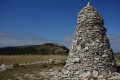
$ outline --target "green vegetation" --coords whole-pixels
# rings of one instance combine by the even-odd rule
[[[65,47],[66,46],[59,45],[55,43],[45,43],[47,44],[38,45],[30,46],[26,46],[14,47],[10,47],[0,48],[0,55],[26,55],[30,54],[35,55],[41,54],[42,55],[51,55],[51,54],[55,55],[59,54],[60,55],[67,55],[69,51],[70,50]]]

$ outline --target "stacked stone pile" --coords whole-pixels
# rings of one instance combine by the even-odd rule
[[[70,50],[69,55],[67,59],[66,64],[63,70],[62,71],[64,76],[86,76],[93,75],[95,77],[101,76],[101,74],[111,75],[111,74],[116,72],[116,64],[114,58],[113,52],[111,48],[110,49],[110,44],[108,39],[106,35],[106,28],[104,27],[104,23],[103,19],[95,8],[92,7],[90,3],[88,3],[87,6],[82,9],[78,14],[77,22],[77,26],[75,31],[73,41]]]

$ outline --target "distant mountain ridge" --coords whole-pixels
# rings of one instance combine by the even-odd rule
[[[53,54],[57,55],[55,54],[63,55],[67,55],[69,51],[69,49],[62,45],[57,43],[44,43],[46,44],[38,45],[30,45],[24,46],[12,47],[8,47],[0,48],[0,55],[26,55],[30,54],[35,55],[39,54],[42,55],[48,55]]]

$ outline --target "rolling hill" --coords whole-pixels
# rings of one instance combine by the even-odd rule
[[[69,51],[69,49],[64,46],[60,44],[54,43],[47,43],[40,45],[36,45],[24,46],[12,47],[8,47],[0,48],[0,55],[26,55],[30,54],[35,55],[39,54],[42,55],[48,55],[53,54],[58,55],[56,54],[63,55],[67,55]]]

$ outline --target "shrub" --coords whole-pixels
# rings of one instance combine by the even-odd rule
[[[19,68],[21,66],[17,63],[15,63],[14,65],[13,63],[13,68]]]

